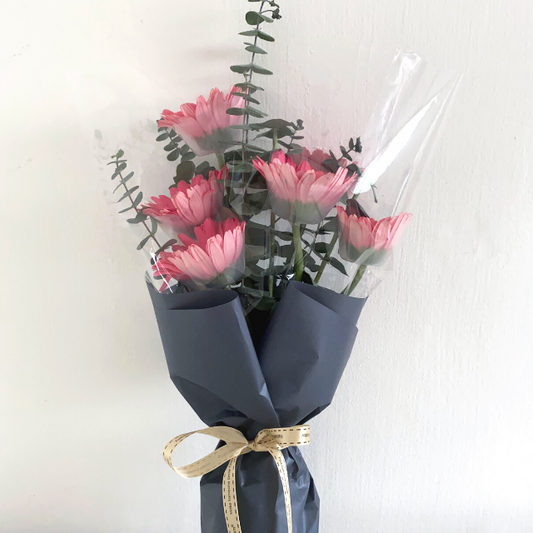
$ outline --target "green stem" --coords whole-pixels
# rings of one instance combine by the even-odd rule
[[[361,280],[366,270],[367,266],[365,265],[361,265],[358,269],[350,285],[345,288],[343,292],[343,294],[350,296],[358,284]]]
[[[248,144],[249,140],[249,132],[246,128],[243,132],[243,144],[242,148],[243,154],[243,162],[244,160],[244,143]],[[253,70],[250,69],[249,73],[244,75],[246,83],[252,83],[253,75]],[[246,111],[243,117],[243,125],[248,126],[250,117]],[[259,13],[262,13],[266,0],[262,0],[259,10]],[[250,64],[253,65],[255,60],[256,53],[253,51],[251,58]],[[258,43],[258,36],[255,36],[253,43],[256,47]],[[258,30],[262,21],[260,19],[256,25],[255,29]]]
[[[216,154],[219,170],[223,168],[225,164],[225,159],[223,154],[219,153]]]
[[[323,259],[320,267],[315,277],[314,282],[316,285],[319,282],[322,276],[331,254],[337,242],[338,238],[338,234],[336,233],[331,241],[329,249],[330,251],[326,253]]]
[[[147,225],[146,221],[142,221],[142,225],[143,225],[150,236],[150,238],[154,241],[157,246],[157,250],[160,251],[162,247],[155,235]],[[135,206],[134,201],[129,193],[128,198],[136,214],[139,214],[142,210]],[[124,182],[122,185],[126,192],[130,192],[128,187]],[[123,179],[122,172],[119,172],[118,176],[121,182]],[[116,168],[119,166],[117,162],[115,162]]]
[[[295,250],[295,264],[294,268],[295,278],[296,281],[302,281],[304,267],[303,262],[303,254],[301,236],[301,226],[298,224],[292,224],[293,238]]]
[[[270,218],[270,247],[269,270],[269,294],[270,298],[273,298],[274,290],[274,278],[273,274],[274,264],[274,258],[276,251],[274,236],[273,231],[274,233],[276,222],[276,218],[275,214],[271,209]],[[272,130],[274,131],[273,140],[273,150],[276,150],[278,142],[277,130]]]
[[[270,218],[270,226],[271,230],[270,235],[270,246],[269,269],[269,295],[272,299],[274,295],[274,277],[273,273],[274,265],[274,260],[276,251],[273,231],[275,230],[276,220],[275,215],[273,211],[271,211]]]

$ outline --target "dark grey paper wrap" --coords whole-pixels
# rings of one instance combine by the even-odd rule
[[[307,422],[330,404],[352,350],[357,333],[356,323],[366,300],[347,297],[322,288],[291,281],[262,338],[254,346],[237,292],[229,291],[208,291],[180,294],[161,294],[149,286],[171,378],[177,388],[207,426],[226,425],[240,429],[250,441],[263,428],[294,426]],[[279,474],[269,453],[251,453],[237,459],[237,499],[243,533],[287,533],[285,506]],[[300,450],[293,447],[284,451],[290,483],[294,533],[318,533],[319,500],[314,483]],[[202,533],[227,533],[222,504],[222,479],[226,464],[201,479]]]

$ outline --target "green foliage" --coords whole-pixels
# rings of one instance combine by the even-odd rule
[[[359,177],[362,175],[362,170],[353,159],[352,154],[358,154],[362,152],[362,145],[359,136],[355,141],[351,137],[348,144],[348,149],[341,145],[340,147],[341,157],[339,160],[331,150],[330,153],[330,159],[323,161],[322,165],[331,172],[335,172],[341,167],[341,158],[344,158],[351,163],[346,166],[350,175],[355,175]]]
[[[273,42],[275,41],[274,37],[258,29],[253,29],[255,30],[250,30],[242,32],[239,34],[241,35],[249,37],[255,37],[264,40],[264,41]]]
[[[248,24],[252,26],[255,26],[263,22],[273,23],[273,19],[261,12],[252,11],[247,12],[245,17]]]
[[[267,54],[267,52],[263,49],[256,45],[252,43],[244,43],[248,45],[249,46],[246,46],[245,50],[251,53],[258,54]]]
[[[143,193],[139,190],[139,186],[136,185],[130,188],[127,183],[134,177],[134,172],[131,172],[125,176],[121,175],[127,168],[127,161],[122,159],[124,151],[120,150],[111,158],[111,162],[107,165],[114,165],[114,171],[111,177],[112,180],[120,178],[118,186],[113,190],[115,194],[120,187],[123,191],[117,202],[118,203],[128,200],[130,205],[118,212],[123,213],[133,210],[136,216],[126,219],[129,224],[142,224],[147,231],[148,235],[142,239],[137,248],[139,251],[147,244],[149,240],[153,240],[159,250],[163,249],[157,239],[156,235],[158,228],[158,224],[155,219],[145,214],[140,206],[143,198]]]
[[[245,37],[244,48],[250,55],[250,60],[230,67],[233,72],[242,75],[243,80],[235,85],[233,95],[243,99],[246,105],[227,109],[228,114],[239,118],[240,124],[234,127],[242,138],[236,147],[228,144],[228,150],[218,156],[219,167],[226,163],[230,171],[222,182],[224,186],[224,210],[230,210],[246,222],[245,277],[237,290],[245,307],[271,313],[289,280],[293,278],[296,263],[304,268],[301,279],[306,283],[318,282],[327,264],[344,275],[348,275],[343,265],[333,254],[338,239],[336,217],[329,217],[318,227],[298,226],[298,231],[285,231],[276,226],[279,220],[271,210],[266,181],[251,163],[258,156],[268,161],[273,151],[282,146],[289,155],[301,152],[304,126],[302,119],[294,122],[278,118],[269,119],[261,107],[260,94],[264,89],[256,83],[256,77],[273,75],[272,71],[257,63],[258,58],[264,58],[268,53],[268,43],[276,42],[274,37],[265,31],[265,26],[281,18],[279,6],[274,0],[247,0],[255,5],[244,15],[248,28],[239,34]],[[139,250],[153,240],[156,249],[153,262],[158,254],[176,244],[175,238],[161,245],[157,240],[158,222],[142,210],[143,193],[133,181],[134,172],[127,173],[127,161],[123,159],[124,153],[121,149],[113,158],[114,171],[111,178],[118,181],[114,192],[121,194],[118,201],[130,204],[120,212],[128,212],[127,223],[143,226],[147,233],[138,245]],[[158,130],[156,140],[162,147],[168,161],[175,163],[176,169],[172,187],[183,181],[189,183],[197,173],[207,177],[214,168],[208,161],[197,162],[197,156],[173,129],[164,127]],[[344,158],[351,173],[361,174],[356,157],[362,150],[360,139],[352,139],[340,148],[339,158],[331,151],[325,167],[333,172],[338,169]],[[270,221],[255,216],[269,210]],[[271,147],[264,149],[265,138],[271,140]],[[295,245],[296,234],[300,235]]]
[[[180,181],[184,181],[189,182],[194,177],[195,173],[195,164],[191,161],[184,161],[178,165],[176,171],[176,175],[174,179],[175,184],[179,183]]]

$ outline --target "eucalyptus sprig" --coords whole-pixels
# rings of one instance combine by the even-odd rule
[[[259,46],[259,41],[274,42],[274,37],[262,30],[261,26],[265,23],[269,24],[281,18],[278,4],[273,0],[249,0],[249,2],[260,3],[259,9],[248,11],[246,15],[246,21],[253,29],[241,32],[240,35],[254,38],[251,42],[245,40],[245,50],[251,54],[250,62],[246,64],[234,65],[230,67],[232,71],[243,75],[244,81],[234,85],[240,91],[232,93],[246,100],[244,108],[231,108],[226,111],[229,114],[243,117],[242,126],[237,127],[242,129],[241,156],[241,164],[246,167],[245,163],[251,159],[254,151],[258,148],[249,144],[249,132],[253,129],[257,130],[258,126],[250,127],[250,117],[262,119],[269,115],[253,105],[260,106],[260,101],[256,98],[257,92],[265,90],[260,86],[253,83],[254,75],[272,75],[273,72],[256,64],[257,55],[267,55],[268,51]],[[259,148],[259,152],[265,151]],[[248,166],[247,170],[251,170]]]
[[[332,172],[336,172],[341,166],[341,161],[343,158],[351,162],[346,167],[350,174],[356,174],[359,178],[362,174],[362,169],[355,163],[351,154],[360,154],[363,148],[360,137],[357,137],[355,141],[353,138],[349,138],[348,149],[341,145],[340,147],[341,157],[337,158],[334,153],[330,150],[330,159],[326,159],[322,164],[329,170]]]
[[[175,240],[168,241],[162,246],[156,236],[158,229],[158,223],[154,218],[144,214],[141,205],[143,198],[143,194],[138,185],[129,188],[128,182],[135,176],[133,171],[124,176],[123,173],[127,168],[127,160],[123,158],[124,154],[124,150],[119,150],[111,159],[113,160],[107,164],[116,166],[110,180],[120,179],[113,193],[115,193],[121,188],[125,191],[117,201],[119,203],[125,200],[129,200],[130,205],[118,213],[125,213],[131,210],[135,211],[135,217],[127,219],[127,222],[131,224],[142,224],[147,231],[148,235],[141,240],[137,247],[137,250],[142,250],[149,240],[152,240],[156,246],[155,256],[162,251],[176,242]]]
[[[173,180],[173,186],[177,185],[180,181],[185,181],[190,182],[194,175],[201,174],[207,177],[210,171],[214,169],[208,161],[204,161],[197,166],[194,161],[197,156],[186,143],[183,143],[183,139],[171,128],[165,127],[161,127],[157,129],[159,134],[155,141],[159,142],[164,142],[168,141],[164,148],[167,153],[167,160],[171,161],[175,161],[179,160]]]

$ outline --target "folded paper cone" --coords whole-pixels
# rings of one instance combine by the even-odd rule
[[[237,293],[233,291],[208,291],[179,294],[162,294],[149,286],[171,378],[178,389],[204,422],[209,426],[225,425],[237,428],[251,441],[261,429],[296,425],[312,418],[330,404],[352,350],[357,333],[356,323],[366,300],[347,297],[322,288],[291,281],[258,346],[259,350],[255,349]],[[237,468],[237,499],[243,533],[285,533],[287,529],[284,498],[278,472],[270,455],[265,453],[254,453],[239,457]],[[283,451],[289,475],[294,533],[318,533],[319,499],[311,476],[299,449],[292,447]],[[202,533],[227,533],[222,502],[222,480],[225,465],[201,478]]]

